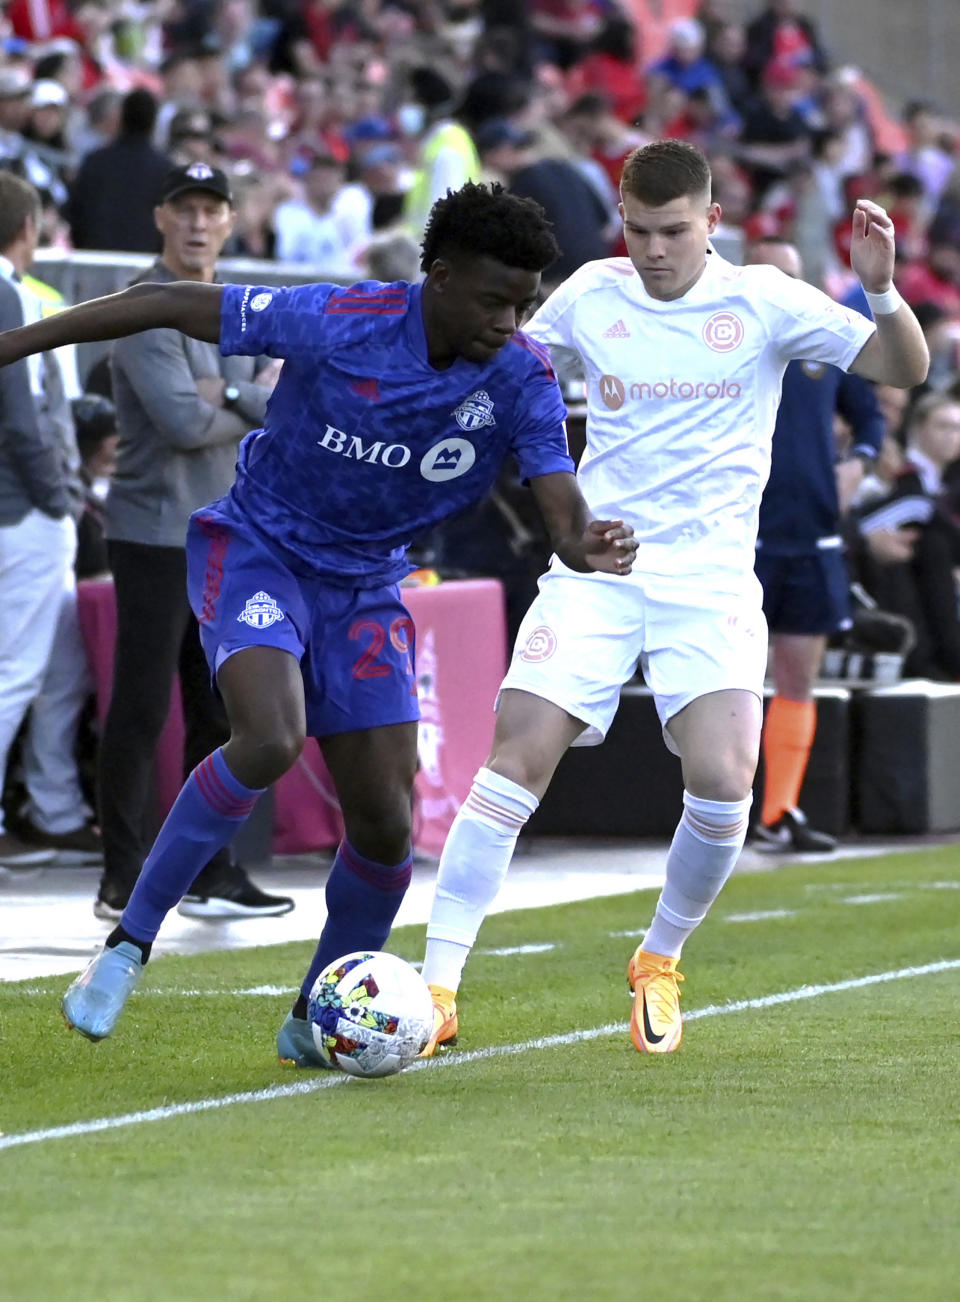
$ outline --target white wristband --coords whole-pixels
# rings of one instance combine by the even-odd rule
[[[895,286],[891,285],[887,290],[881,293],[874,293],[864,290],[865,297],[873,315],[885,315],[895,313],[904,301]]]

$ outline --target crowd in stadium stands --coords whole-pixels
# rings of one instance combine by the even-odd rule
[[[620,166],[633,147],[666,136],[691,141],[708,154],[723,218],[714,240],[719,251],[737,263],[756,239],[783,238],[798,248],[806,278],[840,300],[857,297],[848,257],[851,207],[862,196],[884,204],[897,226],[899,290],[922,319],[932,358],[929,380],[903,410],[893,394],[881,396],[888,438],[854,495],[848,533],[854,575],[875,600],[909,619],[917,633],[906,671],[960,682],[957,588],[960,555],[960,125],[920,98],[888,117],[877,94],[854,67],[838,66],[798,0],[772,0],[745,23],[731,0],[649,7],[644,0],[233,0],[7,0],[0,9],[0,166],[30,181],[42,197],[41,247],[156,255],[161,245],[152,210],[168,168],[202,162],[227,173],[238,216],[223,255],[307,265],[314,279],[417,279],[423,221],[436,197],[470,179],[496,180],[543,205],[555,227],[563,257],[543,278],[548,291],[585,261],[624,252],[617,209]],[[452,574],[495,572],[518,584],[517,618],[544,559],[519,486],[508,478],[471,526],[425,541],[420,559]],[[838,417],[838,461],[846,436]]]

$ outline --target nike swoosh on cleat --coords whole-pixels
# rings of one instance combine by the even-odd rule
[[[652,1044],[659,1044],[665,1037],[665,1033],[658,1035],[653,1033],[649,1020],[647,1006],[645,996],[642,1004],[643,1012],[643,1028],[645,1038]]]

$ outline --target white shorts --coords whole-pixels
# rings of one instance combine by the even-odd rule
[[[667,747],[677,753],[667,730],[668,720],[698,697],[724,689],[744,689],[762,699],[767,657],[767,628],[762,609],[762,589],[752,572],[739,579],[728,574],[699,576],[697,583],[635,574],[628,577],[575,573],[556,563],[540,580],[540,591],[521,624],[510,665],[500,690],[517,689],[547,699],[587,725],[574,745],[595,745],[603,741],[618,708],[621,686],[632,678],[638,665],[654,696]]]

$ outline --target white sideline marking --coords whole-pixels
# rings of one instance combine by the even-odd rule
[[[507,956],[537,954],[551,951],[558,947],[553,943],[533,943],[518,946],[498,948],[477,949],[475,953],[491,956]]]
[[[340,1074],[318,1077],[254,1091],[165,1106],[137,1112],[4,1136],[0,1133],[0,1150],[57,1139],[69,1138],[223,1108],[239,1104],[264,1102],[306,1094],[340,1085],[361,1083],[355,1078]],[[695,1009],[685,1015],[685,1022],[750,1010],[759,1010],[892,981],[960,969],[960,958],[898,969],[828,984],[812,985],[759,997]],[[459,1066],[470,1063],[573,1044],[622,1033],[626,1026],[621,1021],[598,1027],[555,1035],[503,1046],[492,1046],[468,1052],[448,1052],[444,1057],[418,1061],[406,1070],[413,1071]]]
[[[725,915],[721,917],[722,921],[736,923],[762,921],[777,919],[795,916],[796,910],[780,909],[771,909]]]
[[[850,905],[859,905],[895,901],[902,898],[902,894],[895,892],[879,892],[875,893],[867,893],[844,897],[841,902]]]

